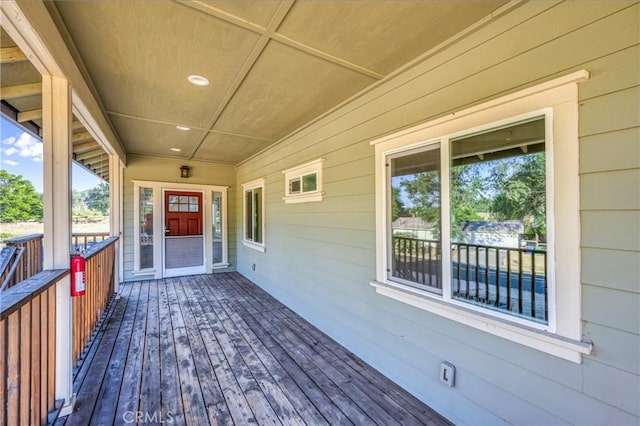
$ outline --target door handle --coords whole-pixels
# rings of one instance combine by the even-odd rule
[[[169,228],[165,228],[165,235],[170,234],[170,230]]]

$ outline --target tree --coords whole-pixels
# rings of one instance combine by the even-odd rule
[[[426,222],[436,224],[438,230],[440,225],[440,207],[441,203],[440,194],[440,173],[437,171],[425,171],[413,175],[411,179],[406,179],[401,182],[401,186],[411,205],[408,210],[411,215],[422,219]]]
[[[30,220],[42,220],[43,216],[43,204],[41,194],[37,193],[31,182],[25,179],[20,175],[14,175],[9,173],[4,170],[0,170],[0,222],[14,222]]]
[[[400,217],[403,217],[407,215],[407,212],[401,199],[401,192],[400,188],[392,187],[392,221]]]
[[[489,206],[487,182],[483,177],[483,172],[486,168],[485,164],[476,164],[460,165],[451,167],[450,173],[451,230],[453,239],[460,239],[463,235],[463,229],[468,221],[477,221],[482,219],[477,212],[487,211]]]
[[[110,201],[109,203],[109,185],[106,183],[101,183],[96,187],[92,188],[86,191],[85,203],[89,209],[98,211],[107,216],[109,212]]]
[[[498,191],[491,204],[491,213],[496,220],[521,220],[525,225],[525,234],[537,239],[546,236],[546,177],[545,156],[543,152],[519,157],[519,161],[504,164],[494,173],[494,178]]]

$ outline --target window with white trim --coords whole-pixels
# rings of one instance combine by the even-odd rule
[[[285,195],[284,199],[285,203],[296,203],[320,201],[323,199],[322,180],[322,169],[323,159],[320,159],[283,171],[285,178]]]
[[[242,185],[243,191],[243,213],[244,211],[243,242],[244,245],[261,251],[265,251],[264,234],[264,195],[265,179],[259,179]]]
[[[581,341],[580,314],[579,201],[577,119],[577,83],[589,75],[579,72],[372,142],[376,146],[377,216],[377,278],[372,284],[379,293],[483,330],[579,363],[581,354],[590,352],[590,345]]]

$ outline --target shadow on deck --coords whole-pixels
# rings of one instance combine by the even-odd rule
[[[415,424],[445,425],[449,423],[435,412],[237,273],[229,273],[127,283],[121,286],[121,297],[112,306],[112,311],[91,348],[89,358],[77,376],[75,387],[78,397],[74,414],[55,423],[68,425],[149,423],[162,424],[281,424],[285,425],[356,424],[408,425]]]

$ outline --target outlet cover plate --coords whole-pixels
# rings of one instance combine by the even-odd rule
[[[455,374],[456,370],[454,365],[445,361],[441,363],[440,370],[440,381],[450,387],[454,387],[455,383]]]

